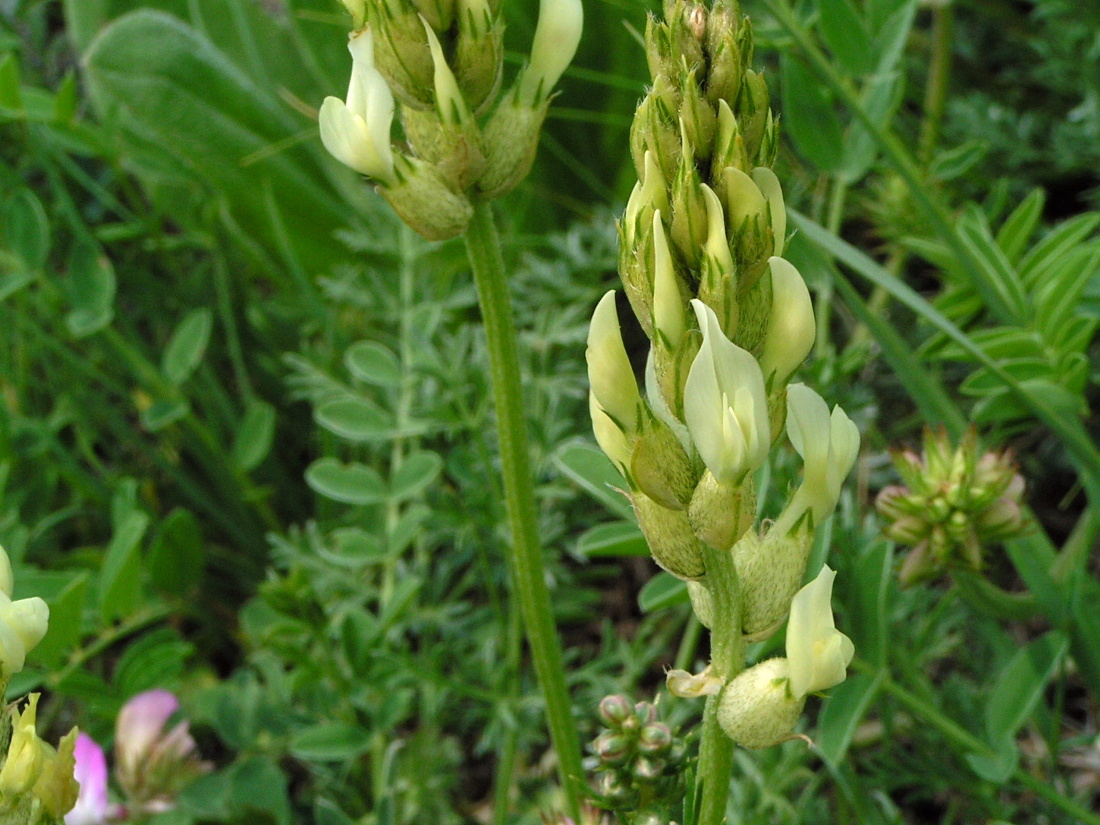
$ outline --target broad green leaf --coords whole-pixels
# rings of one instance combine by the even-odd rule
[[[369,749],[371,740],[368,732],[360,727],[340,722],[322,722],[299,731],[291,738],[289,748],[292,755],[299,759],[318,762],[328,761],[349,762]]]
[[[23,104],[20,86],[20,76],[19,65],[15,55],[9,52],[0,56],[0,115],[12,118],[19,118],[23,111]]]
[[[405,576],[398,581],[389,599],[383,606],[379,617],[383,628],[389,628],[401,617],[413,602],[417,593],[423,584],[423,580],[415,576]]]
[[[633,511],[625,492],[626,482],[612,464],[599,449],[582,443],[572,443],[564,446],[556,452],[553,459],[555,464],[565,477],[572,481],[609,510],[613,514],[623,519],[634,520]]]
[[[340,436],[353,441],[363,441],[389,438],[393,433],[394,423],[391,417],[377,406],[357,398],[341,398],[323,403],[315,409],[315,419],[319,425]]]
[[[859,180],[867,173],[877,157],[879,146],[867,128],[859,120],[854,120],[849,126],[846,132],[843,153],[843,175],[845,180],[851,183]],[[901,86],[901,74],[896,72],[880,72],[869,78],[861,96],[864,106],[870,115],[880,126],[886,123],[896,102]]]
[[[277,825],[291,825],[292,815],[286,776],[276,762],[266,757],[251,757],[234,764],[231,774],[231,799],[233,808],[245,815],[244,821],[255,821],[255,811],[267,813]]]
[[[364,563],[375,563],[385,560],[389,555],[379,535],[357,528],[353,527],[336,530],[332,535],[336,553],[329,553],[330,557],[336,556],[344,562],[352,561],[357,565]]]
[[[387,555],[397,556],[406,550],[421,533],[423,522],[431,514],[431,510],[422,505],[415,504],[405,507],[395,526],[389,532],[388,536]]]
[[[355,825],[355,821],[338,806],[336,802],[326,798],[320,797],[314,801],[313,814],[315,825]]]
[[[352,375],[360,380],[370,384],[386,387],[398,386],[402,379],[402,370],[398,358],[388,347],[373,341],[361,341],[348,348],[344,358],[345,364]]]
[[[179,323],[168,342],[163,354],[161,364],[161,372],[169,384],[176,385],[183,383],[200,363],[209,341],[213,319],[211,311],[207,308],[199,308],[192,311]]]
[[[1042,697],[1048,683],[1063,660],[1068,648],[1068,641],[1063,633],[1050,631],[1016,652],[1001,671],[985,705],[985,717],[986,733],[990,742],[996,745],[1012,740],[1031,716]]]
[[[580,536],[577,542],[577,552],[584,558],[630,556],[649,556],[648,544],[636,523],[623,521],[599,525],[588,530]]]
[[[53,669],[57,668],[65,657],[69,656],[80,643],[82,635],[84,610],[90,577],[88,572],[84,571],[70,577],[69,582],[61,591],[46,599],[49,609],[49,622],[47,634],[30,654],[30,660],[40,662]]]
[[[799,153],[823,171],[836,172],[842,168],[844,139],[843,129],[831,99],[817,76],[790,54],[784,53],[781,57],[781,94],[784,130],[790,137]]]
[[[638,604],[643,613],[648,613],[689,601],[688,591],[685,582],[662,570],[643,586],[638,596]]]
[[[817,0],[818,12],[818,26],[825,42],[843,69],[850,75],[859,76],[870,72],[875,64],[870,36],[865,22],[851,0]]]
[[[4,244],[18,260],[24,269],[32,273],[41,271],[47,260],[50,249],[50,227],[48,218],[40,200],[31,190],[23,188],[18,190],[8,198],[4,205],[0,227],[3,233],[2,239]]]
[[[1039,223],[1046,200],[1046,193],[1042,188],[1036,188],[1013,210],[997,232],[996,240],[1008,260],[1014,264],[1019,262],[1027,246]]]
[[[204,565],[205,547],[201,526],[197,518],[188,510],[177,507],[159,522],[149,546],[146,567],[152,585],[161,591],[173,596],[186,597],[197,592],[201,588]]]
[[[150,432],[156,432],[186,417],[190,412],[190,405],[186,400],[176,399],[160,399],[141,411],[140,416],[143,427]]]
[[[823,704],[818,719],[818,728],[814,738],[816,748],[827,761],[838,764],[844,759],[856,731],[878,693],[885,676],[885,670],[878,670],[873,674],[858,674],[850,676],[842,683],[829,690],[827,699]]]
[[[999,744],[992,754],[982,754],[968,753],[965,757],[968,764],[976,775],[990,782],[1001,784],[1006,782],[1018,766],[1019,760],[1019,752],[1012,741],[1006,741]]]
[[[0,249],[0,302],[34,281],[34,275],[13,259],[9,263],[6,259],[11,257]]]
[[[140,543],[149,525],[149,515],[139,510],[132,510],[122,519],[106,549],[98,578],[99,607],[102,618],[106,621],[128,615],[136,605],[140,584]]]
[[[118,18],[97,34],[84,57],[89,95],[100,119],[119,131],[129,159],[149,184],[197,204],[213,193],[226,202],[236,223],[248,228],[250,236],[284,259],[301,257],[312,268],[323,269],[345,254],[332,235],[348,223],[349,209],[345,198],[328,181],[333,168],[320,154],[314,123],[297,115],[277,98],[277,87],[265,76],[263,83],[248,77],[232,59],[200,32],[170,14],[142,8]],[[280,223],[274,221],[267,196],[276,192]]]
[[[113,318],[113,306],[116,289],[116,280],[113,267],[98,245],[89,240],[79,240],[69,256],[67,287],[72,311],[66,316],[66,324],[74,336],[81,338],[98,331],[110,323]]]
[[[897,67],[904,53],[918,5],[916,0],[875,0],[867,5],[867,17],[874,35],[873,39],[875,51],[878,56],[877,72],[891,72]]]
[[[186,661],[194,652],[194,646],[180,638],[174,629],[161,628],[128,643],[114,667],[113,682],[117,697],[128,697],[156,687],[163,687],[177,680],[183,672]]]
[[[234,438],[231,454],[234,465],[243,472],[248,472],[259,466],[269,453],[273,444],[275,432],[276,416],[274,408],[266,402],[258,399],[253,399],[245,411]]]
[[[420,493],[430,485],[439,475],[443,466],[443,461],[437,453],[428,451],[419,451],[410,454],[406,457],[393,475],[390,482],[390,494],[393,499],[398,500],[411,497]]]
[[[377,470],[364,464],[354,462],[344,465],[335,458],[328,457],[315,460],[305,471],[305,480],[314,491],[331,499],[348,504],[361,505],[373,504],[384,500],[388,493],[387,486]]]

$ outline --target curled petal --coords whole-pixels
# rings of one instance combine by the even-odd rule
[[[542,0],[529,64],[522,74],[518,84],[518,99],[530,106],[537,105],[548,98],[554,86],[575,55],[583,29],[583,9],[581,0]]]

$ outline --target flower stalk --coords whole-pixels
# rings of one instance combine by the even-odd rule
[[[663,21],[651,16],[646,27],[646,50],[652,83],[635,115],[630,142],[638,180],[620,224],[620,272],[628,302],[649,341],[643,395],[621,346],[613,296],[604,296],[596,315],[588,353],[594,429],[600,445],[620,470],[655,562],[686,581],[696,616],[711,632],[711,661],[703,672],[669,671],[668,688],[682,697],[706,697],[697,774],[700,824],[719,825],[724,819],[735,745],[762,749],[791,738],[808,695],[842,681],[853,652],[851,642],[834,627],[830,606],[832,570],[802,588],[815,529],[831,516],[859,449],[859,433],[845,413],[791,378],[813,347],[817,330],[811,298],[802,274],[786,259],[786,215],[781,184],[773,171],[779,135],[763,76],[752,69],[752,27],[732,0],[667,0]],[[804,463],[803,480],[779,513],[758,525],[753,477],[785,435]],[[745,668],[745,645],[777,632],[790,613],[786,655]]]

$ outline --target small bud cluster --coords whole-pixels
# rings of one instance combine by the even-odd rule
[[[0,822],[16,822],[32,825],[56,822],[74,806],[79,788],[74,778],[74,749],[78,733],[75,727],[63,738],[56,749],[38,737],[36,726],[39,694],[31,694],[21,711],[14,704],[4,709],[0,723],[0,750],[4,753],[0,767]],[[22,670],[27,652],[45,636],[48,624],[49,610],[42,598],[35,597],[12,601],[13,577],[10,561],[4,549],[0,546],[0,695],[4,691],[12,675]]]
[[[670,728],[658,719],[655,706],[644,701],[633,704],[624,695],[610,695],[601,700],[598,713],[606,728],[593,741],[591,748],[597,759],[597,800],[600,805],[621,815],[629,813],[629,821],[639,823],[667,823],[666,809],[683,797],[682,780],[686,749]]]
[[[752,70],[752,28],[732,0],[715,0],[710,8],[689,0],[666,0],[664,21],[649,18],[645,45],[653,83],[635,114],[630,145],[639,177],[620,223],[620,273],[629,303],[651,344],[641,391],[623,344],[613,291],[603,297],[593,316],[587,351],[591,388],[590,409],[597,442],[624,476],[637,518],[657,564],[690,583],[695,608],[706,625],[711,598],[704,549],[732,555],[740,585],[741,626],[731,630],[752,639],[768,638],[781,625],[804,578],[814,529],[831,514],[859,450],[859,434],[847,415],[804,385],[787,383],[813,346],[816,326],[809,291],[799,271],[785,258],[786,216],[781,186],[772,169],[779,142],[764,77]],[[757,527],[753,477],[784,432],[805,463],[802,483],[769,528]],[[691,683],[694,694],[721,690],[721,674]]]
[[[529,172],[554,87],[575,53],[580,38],[583,14],[580,0],[542,0],[530,60],[505,94],[499,94],[503,72],[503,26],[499,0],[342,0],[354,20],[349,44],[354,64],[346,100],[328,96],[319,112],[320,135],[327,150],[342,163],[373,179],[400,217],[428,240],[441,240],[462,234],[471,220],[474,202],[501,196],[516,186]],[[396,114],[405,139],[394,145],[390,134]]]
[[[968,431],[956,449],[945,431],[928,429],[924,435],[924,451],[922,456],[907,450],[894,453],[894,463],[905,485],[885,487],[877,497],[876,508],[886,522],[883,531],[888,538],[913,547],[898,573],[902,584],[907,586],[936,578],[951,568],[980,571],[982,567],[982,549],[990,544],[1020,535],[1027,528],[1022,506],[1024,483],[1008,453],[992,451],[982,453],[974,429]]]

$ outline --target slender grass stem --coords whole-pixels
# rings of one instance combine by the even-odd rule
[[[557,754],[560,777],[570,815],[578,822],[585,788],[579,741],[573,718],[564,671],[560,642],[554,623],[538,537],[538,524],[527,438],[522,387],[511,302],[499,242],[490,206],[483,202],[477,206],[466,237],[466,247],[475,280],[488,346],[502,466],[503,483],[511,540],[508,557],[515,594],[520,605],[537,677],[545,700],[551,739]]]
[[[986,743],[972,734],[929,702],[899,684],[887,675],[882,681],[882,690],[892,696],[908,710],[930,724],[955,745],[962,749],[984,756],[996,756],[995,751]],[[1084,825],[1100,825],[1100,816],[1085,809],[1072,800],[1062,795],[1052,786],[1028,773],[1021,768],[1016,768],[1011,776],[1015,781]],[[878,667],[858,659],[852,662],[852,668],[868,673],[878,673]]]

